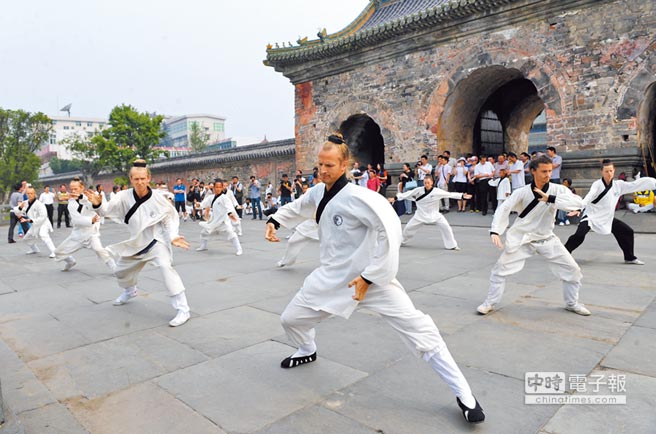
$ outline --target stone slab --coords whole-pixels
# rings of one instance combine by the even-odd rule
[[[89,345],[30,362],[29,366],[58,400],[64,400],[80,396],[84,396],[91,399],[123,388],[182,368],[206,361],[206,357],[198,352],[169,338],[152,331],[144,331]]]
[[[626,375],[626,393],[617,393],[626,395],[626,405],[565,405],[561,407],[550,421],[546,424],[541,433],[562,433],[595,434],[607,432],[629,434],[643,434],[653,433],[656,426],[656,414],[654,410],[656,406],[656,379],[636,374],[610,370],[596,370],[591,374],[604,376],[603,381],[607,381],[608,375]],[[594,396],[594,393],[586,393]]]
[[[283,332],[278,315],[247,306],[243,306],[214,313],[195,318],[183,327],[171,328],[162,332],[172,338],[212,358],[218,357],[236,350],[269,340]]]
[[[619,343],[610,351],[601,364],[605,367],[656,377],[656,335],[656,329],[644,327],[634,326],[628,330]]]
[[[170,434],[188,433],[199,434],[220,434],[225,432],[220,428],[153,383],[145,382],[116,392],[90,400],[83,399],[77,400],[70,400],[67,404],[75,415],[92,434],[131,434],[135,433]]]
[[[364,373],[321,358],[315,363],[290,370],[280,369],[279,362],[293,351],[290,347],[274,342],[267,342],[243,349],[214,360],[164,376],[156,380],[157,384],[228,432],[251,432],[262,428],[302,408],[320,401],[325,396],[365,377]]]
[[[528,408],[523,404],[523,381],[479,370],[461,367],[475,395],[486,412],[486,423],[470,426],[464,419],[453,394],[435,372],[423,361],[408,355],[397,363],[330,396],[322,405],[334,411],[380,432],[402,434],[429,433],[458,433],[462,432],[520,434],[538,431],[557,410],[548,406]]]
[[[638,319],[634,324],[642,327],[646,327],[656,329],[656,301],[653,301],[647,308],[644,312]]]
[[[64,406],[58,403],[53,403],[34,410],[21,413],[18,417],[23,428],[26,434],[90,434],[71,414]]]
[[[258,434],[299,434],[318,433],[327,434],[331,433],[366,434],[380,434],[380,432],[351,419],[336,413],[326,408],[317,405],[304,409],[298,411],[288,416],[266,428],[255,432]]]
[[[611,344],[564,334],[555,334],[533,330],[529,330],[510,324],[502,324],[492,318],[497,313],[492,313],[474,325],[460,330],[445,338],[455,360],[466,360],[466,365],[523,380],[526,371],[558,371],[587,373],[591,371],[612,346]],[[589,320],[594,317],[576,316],[581,321]],[[562,309],[561,316],[575,314]]]

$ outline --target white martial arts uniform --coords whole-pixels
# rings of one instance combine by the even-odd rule
[[[35,243],[40,238],[48,248],[52,257],[55,251],[55,247],[49,234],[54,230],[48,218],[47,209],[44,204],[37,199],[30,205],[28,201],[23,202],[13,209],[14,215],[18,218],[24,217],[32,221],[30,228],[22,239],[31,247],[29,253],[37,253],[40,251]]]
[[[171,298],[173,307],[178,311],[189,312],[189,308],[185,294],[185,288],[180,277],[172,267],[172,256],[171,241],[179,237],[179,217],[174,207],[164,194],[148,189],[148,193],[143,198],[137,198],[133,188],[118,192],[110,202],[102,202],[101,206],[94,208],[98,214],[126,223],[130,236],[128,240],[108,246],[107,250],[118,258],[115,274],[119,284],[126,293],[133,292],[136,288],[138,274],[147,263],[151,263],[160,269],[163,277],[163,282]]]
[[[503,178],[498,178],[488,181],[488,184],[492,187],[497,187],[497,199],[498,205],[501,205],[509,196],[511,192],[511,184],[509,179],[507,177]]]
[[[200,222],[201,231],[200,235],[201,243],[199,250],[203,250],[207,249],[207,243],[213,233],[221,234],[225,234],[227,240],[231,242],[238,253],[241,252],[241,246],[238,237],[230,223],[229,213],[238,218],[235,208],[226,193],[223,193],[218,196],[213,195],[209,205],[211,208],[210,220],[206,222]]]
[[[439,211],[441,199],[451,199],[462,200],[462,193],[453,193],[434,187],[427,195],[424,187],[419,187],[415,189],[404,193],[397,193],[396,198],[399,200],[408,200],[415,201],[417,205],[417,211],[408,223],[403,231],[403,235],[402,244],[407,243],[414,235],[423,224],[433,224],[437,225],[440,231],[444,245],[446,249],[454,249],[458,246],[448,221]]]
[[[230,188],[227,188],[224,192],[232,204],[235,211],[234,214],[237,220],[238,221],[230,220],[230,221],[237,235],[242,236],[242,230],[241,219],[236,211],[237,207],[240,206],[234,194]]]
[[[598,179],[592,184],[588,193],[583,200],[583,212],[581,217],[581,221],[587,221],[590,229],[597,233],[606,235],[611,233],[613,220],[615,217],[615,208],[618,201],[623,195],[639,191],[656,189],[656,178],[644,177],[631,182],[614,179],[608,192],[595,204],[591,203],[606,189],[603,179]]]
[[[63,260],[70,264],[74,264],[76,260],[70,255],[82,248],[90,248],[95,252],[99,259],[103,261],[112,272],[116,267],[115,261],[109,253],[102,245],[100,238],[100,228],[98,222],[93,223],[93,219],[97,214],[92,205],[84,195],[78,199],[70,197],[67,207],[70,216],[73,229],[68,237],[56,248],[55,252],[57,261]]]
[[[560,184],[548,183],[546,192],[550,197],[550,202],[546,203],[541,201],[535,203],[537,193],[532,192],[535,185],[531,183],[514,191],[508,199],[496,210],[491,228],[491,233],[501,235],[505,232],[506,236],[503,252],[491,271],[489,291],[484,305],[493,306],[500,302],[505,288],[506,277],[522,270],[526,259],[537,253],[547,259],[554,274],[562,280],[564,299],[568,307],[577,306],[580,286],[581,270],[560,240],[553,232],[556,211],[560,209],[567,211],[581,209],[582,199]],[[506,232],[509,223],[509,216],[513,210],[520,215]],[[533,208],[528,212],[529,204],[535,204]]]
[[[306,220],[294,228],[294,232],[289,238],[284,256],[278,263],[280,267],[294,264],[303,248],[312,241],[319,241],[318,226],[315,219],[314,218]]]
[[[348,182],[346,176],[342,176],[327,193],[323,183],[316,185],[297,200],[282,207],[269,219],[287,227],[292,227],[316,215],[319,219],[320,265],[305,280],[301,288],[281,315],[282,325],[292,342],[309,355],[314,347],[315,325],[332,314],[348,318],[358,306],[377,312],[398,332],[402,339],[414,353],[424,358],[441,376],[458,397],[466,399],[473,406],[474,400],[466,380],[453,360],[432,318],[416,309],[403,287],[395,278],[399,265],[399,250],[401,238],[401,224],[393,209],[382,195]],[[371,282],[364,299],[359,303],[352,298],[354,291],[347,284],[358,275]]]

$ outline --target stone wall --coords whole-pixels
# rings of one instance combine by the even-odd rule
[[[469,21],[453,23],[452,28],[439,28],[399,36],[394,42],[384,43],[333,59],[310,60],[304,66],[315,78],[305,81],[300,67],[294,67],[292,80],[295,84],[296,108],[296,165],[311,168],[319,143],[353,113],[366,113],[380,126],[385,142],[385,160],[387,164],[414,160],[427,150],[433,155],[446,149],[457,155],[472,152],[474,124],[480,110],[489,98],[501,89],[499,109],[504,126],[506,150],[525,151],[528,145],[528,132],[535,117],[544,107],[547,115],[547,145],[556,147],[565,160],[563,175],[581,178],[596,178],[597,161],[603,157],[618,158],[623,172],[642,164],[641,144],[646,150],[654,147],[653,128],[643,127],[656,117],[655,103],[645,100],[649,85],[656,82],[656,1],[572,1],[512,2],[513,9],[500,7],[495,13],[482,14]],[[350,56],[355,66],[334,73],[330,68]],[[411,46],[423,40],[423,49],[405,48]],[[315,77],[321,67],[326,71],[323,77]],[[284,75],[286,66],[276,66]],[[652,108],[639,111],[641,104]]]

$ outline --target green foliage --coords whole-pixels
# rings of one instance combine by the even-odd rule
[[[52,125],[51,120],[43,113],[31,113],[21,110],[7,110],[0,108],[0,193],[4,200],[15,184],[23,180],[34,182],[37,178],[40,165],[40,158],[34,154],[48,138]]]
[[[50,160],[50,167],[54,174],[67,173],[69,172],[80,171],[85,161],[77,159],[70,160],[60,159],[57,157],[52,157]]]
[[[154,149],[160,142],[164,135],[161,129],[162,116],[152,116],[146,112],[141,113],[131,106],[127,105],[121,105],[114,108],[109,117],[108,128],[104,129],[91,138],[83,137],[72,137],[67,140],[67,145],[77,159],[81,160],[81,170],[87,184],[92,183],[98,174],[102,171],[110,171],[117,174],[122,178],[126,178],[133,161],[139,157],[151,162],[161,156],[169,156],[166,151]]]
[[[147,112],[141,113],[129,105],[120,105],[113,109],[109,118],[109,127],[105,129],[98,135],[91,139],[98,157],[104,166],[112,171],[126,176],[133,161],[138,158],[142,158],[149,162],[151,162],[161,156],[169,156],[166,151],[155,149],[165,134],[161,129],[163,117],[159,115],[151,117]]]
[[[207,148],[209,139],[209,134],[207,134],[202,126],[197,122],[192,122],[190,130],[189,140],[192,150],[196,152],[201,152]]]

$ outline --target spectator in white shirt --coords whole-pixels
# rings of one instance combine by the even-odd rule
[[[519,160],[514,152],[510,152],[509,155],[509,171],[511,178],[511,185],[513,191],[525,185],[524,164]]]
[[[562,157],[558,155],[554,147],[547,147],[547,155],[552,159],[553,167],[550,182],[560,184],[561,182],[561,175]]]
[[[487,159],[485,155],[479,155],[479,162],[474,169],[474,178],[476,186],[476,192],[477,208],[483,215],[487,215],[488,205],[488,194],[489,188],[488,181],[493,178],[494,170],[493,166]]]
[[[49,220],[52,226],[53,220],[54,207],[53,206],[55,194],[50,191],[50,186],[45,186],[43,191],[39,197],[39,201],[45,205],[47,211],[47,215]]]

